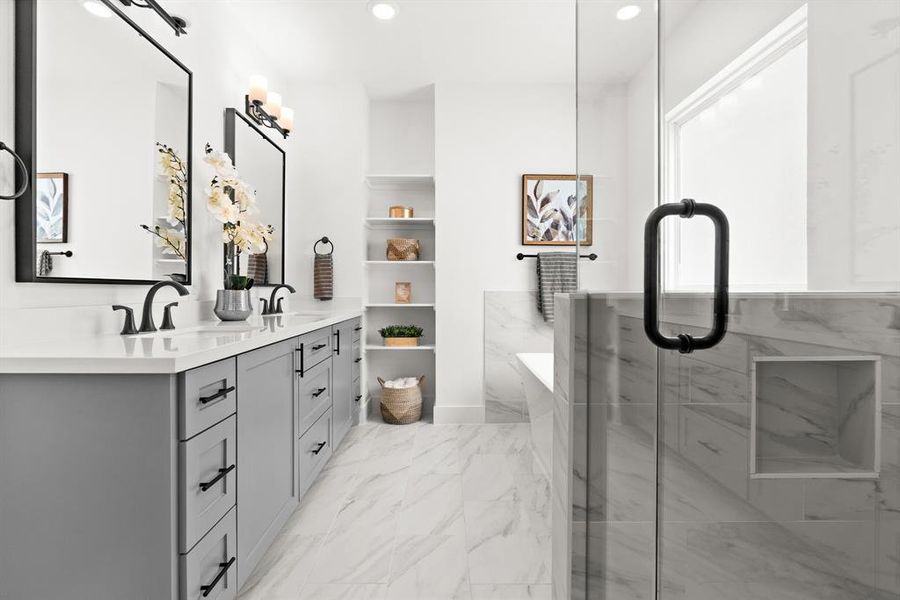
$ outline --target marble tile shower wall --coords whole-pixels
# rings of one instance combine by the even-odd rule
[[[553,326],[544,322],[536,307],[536,291],[486,291],[484,295],[484,383],[485,417],[487,422],[528,422],[528,414],[521,376],[517,368],[516,354],[528,352],[553,352]]]
[[[653,599],[656,478],[657,387],[663,395],[660,428],[660,587],[663,600],[747,600],[767,597],[789,600],[864,600],[897,598],[900,593],[900,297],[745,296],[732,299],[729,336],[713,350],[687,355],[662,352],[657,376],[657,351],[644,336],[640,297],[590,295],[584,324],[590,335],[586,373],[568,366],[570,395],[584,378],[588,381],[587,403],[570,402],[557,391],[557,428],[554,448],[568,447],[571,454],[569,517],[573,534],[571,560],[573,582],[579,572],[577,531],[587,528],[587,597]],[[750,478],[751,416],[750,380],[753,357],[879,356],[881,361],[881,470],[877,479],[817,479],[797,475],[779,479]],[[844,425],[829,411],[805,411],[803,415],[784,410],[777,429],[757,431],[757,439],[775,440],[791,450],[808,445],[812,431],[836,433]],[[709,319],[709,299],[686,297],[666,300],[664,329],[702,333]],[[855,423],[854,443],[872,443],[874,430]],[[587,411],[588,428],[578,428],[582,409]],[[801,396],[810,391],[800,386],[795,392]],[[572,597],[583,597],[573,584]],[[791,427],[805,419],[804,428]]]

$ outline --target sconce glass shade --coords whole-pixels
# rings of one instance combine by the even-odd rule
[[[280,94],[276,92],[268,92],[263,108],[272,118],[277,119],[281,116],[282,102],[282,98]]]
[[[253,75],[250,79],[250,86],[248,95],[250,102],[261,104],[265,103],[268,92],[268,83],[266,78],[260,75]]]
[[[278,117],[278,123],[284,130],[289,131],[293,130],[294,126],[294,109],[286,107],[281,107],[281,114],[279,119]]]

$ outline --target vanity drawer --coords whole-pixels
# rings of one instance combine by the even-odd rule
[[[354,345],[361,340],[362,326],[361,319],[356,319],[352,321],[352,340],[354,343]]]
[[[300,475],[299,480],[301,497],[312,484],[332,454],[332,412],[330,408],[321,416],[309,430],[300,437],[298,445]]]
[[[179,439],[186,440],[235,413],[236,409],[236,359],[230,358],[179,374],[178,380],[179,394]]]
[[[237,595],[237,566],[236,523],[236,509],[232,508],[190,552],[180,556],[180,600],[234,600]]]
[[[236,417],[232,416],[187,441],[179,442],[179,550],[187,553],[236,503]]]
[[[298,434],[303,434],[314,424],[327,407],[331,407],[332,397],[332,362],[328,360],[320,363],[306,372],[305,376],[298,379],[298,419],[297,430]]]
[[[325,328],[304,335],[299,337],[299,360],[298,369],[301,377],[305,377],[308,372],[315,366],[332,355],[332,335],[331,328]]]

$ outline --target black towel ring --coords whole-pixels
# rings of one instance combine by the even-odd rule
[[[0,194],[0,199],[7,200],[13,200],[22,196],[28,188],[29,182],[29,172],[23,160],[16,154],[14,150],[1,141],[0,143],[0,151],[6,150],[14,159],[22,173],[22,186],[12,195],[6,195]]]
[[[321,255],[325,256],[333,254],[334,246],[327,236],[316,241],[314,245],[314,254]],[[329,251],[325,254],[321,254],[317,251],[317,247],[319,243],[327,244],[331,247]]]

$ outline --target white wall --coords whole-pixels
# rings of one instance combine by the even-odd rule
[[[401,100],[391,99],[373,100],[370,105],[369,154],[369,172],[375,174],[434,174],[434,146],[432,142],[434,135],[434,105],[433,96],[429,91],[426,98]]]
[[[503,85],[438,83],[435,90],[436,235],[437,359],[436,420],[472,417],[483,409],[483,298],[485,290],[535,290],[536,284],[534,261],[516,262],[515,254],[521,251],[521,174],[543,172],[575,173],[575,116],[574,85]]]
[[[859,290],[900,291],[900,118],[900,2],[889,0],[850,3],[836,0],[814,0],[809,6],[809,82],[808,153],[809,157],[808,222],[809,288],[815,290]]]
[[[335,297],[362,298],[364,242],[363,230],[364,206],[364,179],[367,161],[369,99],[361,83],[336,83],[332,84],[297,84],[292,86],[290,96],[296,111],[296,124],[287,158],[287,246],[286,281],[296,287],[299,294],[312,296],[313,243],[323,236],[328,236],[334,243]],[[327,246],[319,246],[320,250],[327,251]]]
[[[228,106],[241,107],[250,74],[261,72],[267,74],[272,87],[278,89],[284,80],[237,22],[231,21],[227,11],[211,11],[204,3],[186,4],[177,6],[191,24],[188,35],[178,38],[153,12],[126,8],[129,15],[172,52],[194,72],[193,137],[193,283],[190,297],[180,301],[179,314],[185,315],[196,309],[190,301],[210,300],[221,283],[222,269],[221,235],[217,223],[206,213],[204,191],[208,174],[201,159],[206,141],[219,148],[223,148],[223,111]],[[108,305],[115,303],[135,304],[144,298],[145,286],[74,285],[64,284],[27,284],[14,282],[14,207],[12,202],[0,202],[0,332],[5,336],[23,335],[38,336],[41,323],[54,323],[56,327],[71,327],[86,331],[116,331],[122,316],[113,314]],[[14,105],[14,0],[0,0],[0,139],[13,145]],[[5,155],[0,161],[0,189],[12,189],[14,178],[12,163]],[[71,318],[58,320],[60,307],[77,307]],[[26,320],[16,310],[34,308],[54,309],[30,314]],[[98,221],[98,233],[102,232],[105,223]],[[165,302],[168,296],[160,293],[160,302]],[[286,104],[294,99],[286,94]]]

